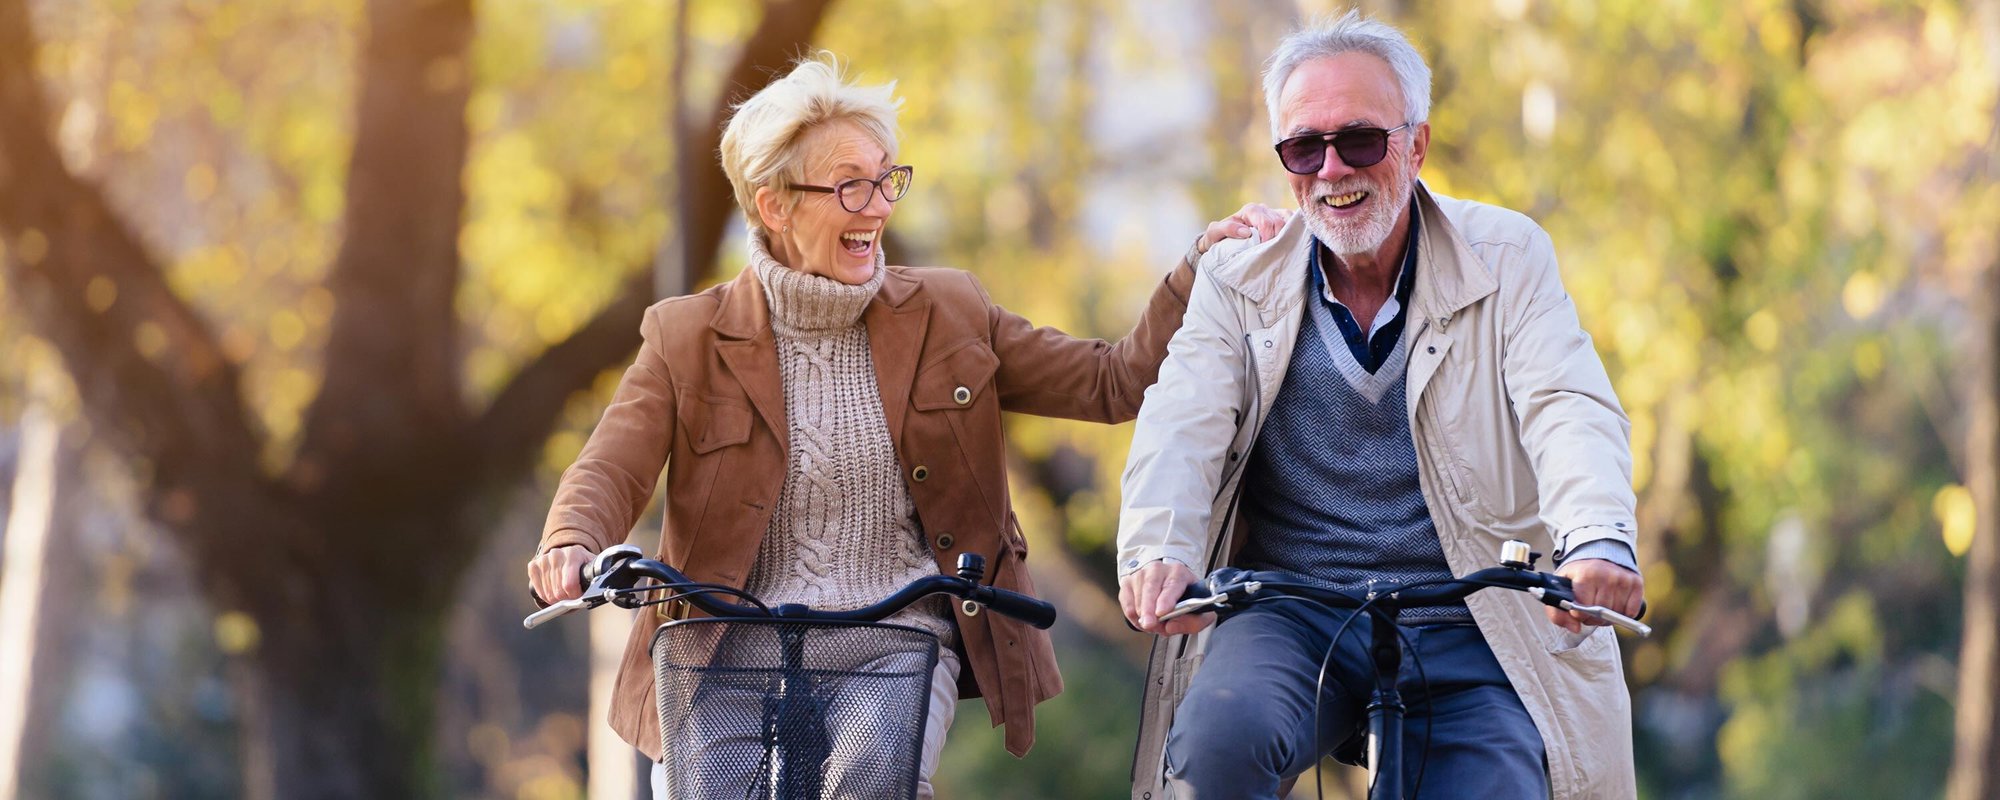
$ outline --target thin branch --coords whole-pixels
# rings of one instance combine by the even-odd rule
[[[639,343],[639,326],[650,300],[651,274],[643,268],[634,269],[616,299],[568,338],[552,346],[518,372],[475,423],[467,440],[481,451],[481,467],[505,476],[528,466],[540,443],[548,439],[569,396],[588,386],[602,372],[629,358]]]
[[[661,202],[670,210],[673,223],[656,247],[653,289],[656,297],[671,297],[689,293],[692,289],[690,269],[680,260],[685,256],[683,249],[686,198],[678,190],[680,178],[686,172],[683,153],[687,147],[686,135],[687,79],[690,0],[677,0],[670,35],[672,50],[668,73],[668,95],[665,119],[666,129],[675,133],[671,139],[677,168],[672,175],[663,177]]]

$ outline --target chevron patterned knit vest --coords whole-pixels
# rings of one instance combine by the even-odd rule
[[[1374,579],[1398,583],[1451,577],[1421,489],[1405,396],[1408,337],[1402,338],[1375,374],[1365,371],[1345,344],[1325,304],[1310,297],[1291,364],[1255,446],[1244,484],[1243,513],[1250,535],[1237,561],[1248,568],[1283,570],[1335,588],[1357,588]],[[1462,605],[1404,610],[1400,620],[1409,623],[1470,621],[1469,611]]]

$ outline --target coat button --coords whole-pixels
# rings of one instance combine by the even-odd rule
[[[940,550],[947,550],[951,549],[955,542],[955,538],[950,533],[941,533],[936,539],[936,547]]]
[[[961,606],[962,613],[969,617],[977,616],[980,612],[980,606],[977,602],[968,599],[962,601]]]
[[[958,386],[953,393],[953,398],[956,403],[960,405],[965,405],[969,403],[971,399],[971,392],[966,386]]]
[[[1438,351],[1435,346],[1429,346],[1426,351],[1430,354],[1434,354]]]
[[[922,482],[926,480],[930,474],[927,466],[919,465],[912,470],[912,479],[918,482]]]

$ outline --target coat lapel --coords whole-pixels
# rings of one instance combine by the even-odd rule
[[[928,299],[918,295],[918,281],[893,268],[885,278],[881,289],[865,310],[863,316],[883,410],[889,431],[896,441],[901,442],[902,424],[907,412],[922,341],[927,329],[931,304]]]
[[[783,450],[788,450],[788,431],[782,384],[769,315],[769,306],[761,283],[748,267],[737,277],[710,325],[718,334],[716,352],[743,389],[760,416],[775,434]]]
[[[1457,312],[1497,292],[1497,280],[1473,254],[1424,185],[1418,184],[1417,213],[1422,215],[1418,245],[1418,270],[1405,335],[1409,337],[1410,357],[1407,367],[1406,399],[1413,427],[1421,396],[1454,344],[1450,326]]]

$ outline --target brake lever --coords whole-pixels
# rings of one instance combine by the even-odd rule
[[[1230,600],[1239,592],[1246,596],[1256,594],[1262,587],[1261,581],[1248,581],[1212,590],[1208,596],[1183,600],[1177,603],[1174,608],[1159,617],[1161,623],[1184,616],[1227,606]]]
[[[1605,607],[1593,605],[1581,605],[1568,600],[1561,600],[1558,607],[1564,610],[1579,612],[1596,618],[1628,631],[1641,638],[1649,637],[1652,632],[1651,627],[1637,620]]]
[[[1179,601],[1174,608],[1158,617],[1159,622],[1166,622],[1186,615],[1203,612],[1212,608],[1226,605],[1229,598],[1225,595],[1210,595],[1210,596]]]
[[[1560,609],[1584,614],[1630,632],[1641,638],[1649,637],[1653,631],[1650,626],[1614,610],[1598,605],[1583,605],[1558,595],[1554,596],[1554,602],[1550,602],[1550,596],[1547,589],[1537,587],[1529,589],[1529,593],[1541,600],[1545,605],[1551,605]]]
[[[533,629],[548,621],[572,612],[589,608],[590,604],[582,598],[573,598],[551,604],[531,614],[522,621],[525,629]]]

